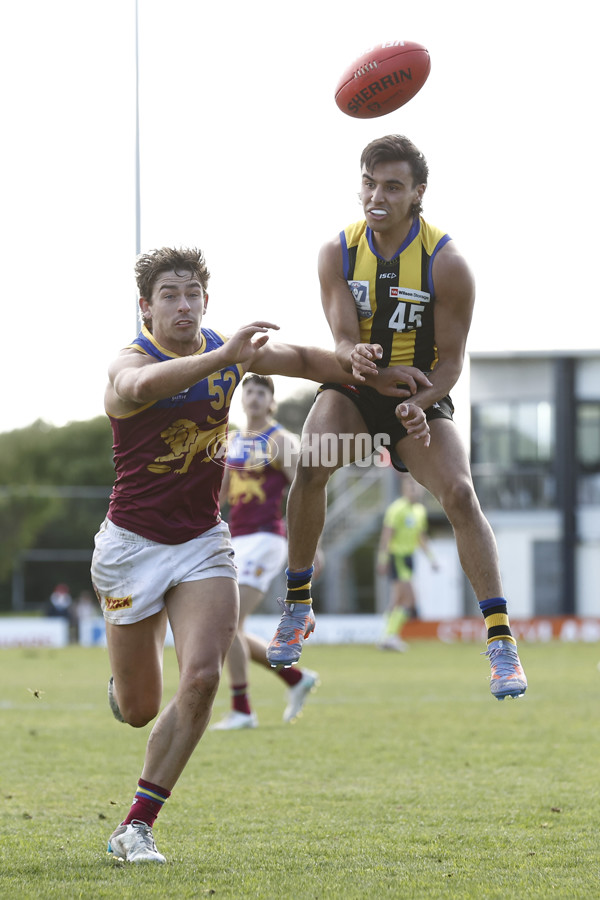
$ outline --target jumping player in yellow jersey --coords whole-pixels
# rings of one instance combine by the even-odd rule
[[[420,382],[410,401],[426,412],[431,440],[415,441],[404,425],[406,403],[400,406],[366,386],[324,384],[304,426],[300,459],[288,499],[288,590],[282,617],[267,653],[272,666],[297,663],[304,639],[314,628],[310,582],[315,549],[325,521],[327,481],[335,469],[353,460],[362,440],[349,447],[347,436],[369,433],[388,443],[394,467],[406,470],[439,500],[453,528],[461,563],[476,595],[487,626],[487,653],[491,666],[491,692],[498,698],[521,696],[528,686],[511,632],[501,580],[495,539],[474,492],[468,457],[452,419],[453,407],[449,394],[461,373],[475,296],[474,280],[468,265],[448,235],[427,223],[421,216],[423,197],[427,186],[428,168],[424,155],[403,135],[390,135],[372,142],[362,151],[360,196],[365,219],[349,227],[322,248],[318,265],[323,307],[335,341],[336,355],[344,369],[358,378],[380,376],[384,367],[399,364],[414,366],[427,375],[427,383]],[[338,434],[337,463],[329,452],[324,465],[318,435]]]

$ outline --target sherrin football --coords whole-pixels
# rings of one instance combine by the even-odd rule
[[[348,67],[338,82],[335,93],[335,101],[340,110],[351,117],[364,119],[378,117],[396,110],[411,100],[423,86],[430,72],[430,57],[426,48],[416,42],[396,40],[379,44],[366,51]]]

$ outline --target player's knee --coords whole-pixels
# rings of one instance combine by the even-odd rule
[[[333,467],[324,466],[316,456],[308,455],[306,459],[301,460],[297,466],[295,478],[296,486],[305,488],[324,487],[335,470]]]
[[[216,661],[214,664],[205,664],[189,670],[181,676],[180,690],[186,693],[189,702],[199,711],[212,702],[216,694],[219,685],[221,674],[221,668]]]
[[[455,479],[447,484],[441,498],[442,505],[450,521],[452,522],[458,519],[467,519],[479,513],[479,502],[475,493],[472,483],[469,479]]]
[[[121,713],[126,723],[135,728],[142,728],[154,719],[158,714],[160,707],[160,698],[150,697],[138,697],[129,702],[119,699],[119,704]]]

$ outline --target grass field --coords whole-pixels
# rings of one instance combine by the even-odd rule
[[[128,810],[140,772],[148,728],[136,731],[113,721],[106,702],[108,659],[104,649],[0,650],[0,802],[0,897],[15,898],[254,898],[312,900],[344,898],[520,898],[592,898],[600,896],[598,707],[600,646],[586,644],[521,645],[520,651],[531,684],[525,699],[495,702],[488,689],[489,666],[478,646],[415,642],[406,655],[384,654],[371,647],[306,647],[303,662],[321,673],[322,685],[310,699],[303,717],[292,726],[283,724],[284,686],[272,673],[254,669],[252,690],[261,726],[256,731],[207,733],[156,824],[155,835],[167,865],[138,867],[116,864],[105,856],[106,839]],[[177,676],[173,650],[166,651],[165,690],[172,694]],[[225,683],[216,699],[215,718],[229,708]]]

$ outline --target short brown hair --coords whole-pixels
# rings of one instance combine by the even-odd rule
[[[177,249],[164,247],[140,255],[137,260],[135,268],[136,280],[140,296],[149,301],[155,281],[160,274],[171,270],[177,272],[186,271],[197,277],[204,291],[206,292],[210,275],[202,251],[196,248],[183,248]]]
[[[252,373],[247,375],[242,382],[242,388],[249,383],[253,383],[266,388],[274,395],[274,383],[272,377]]]

